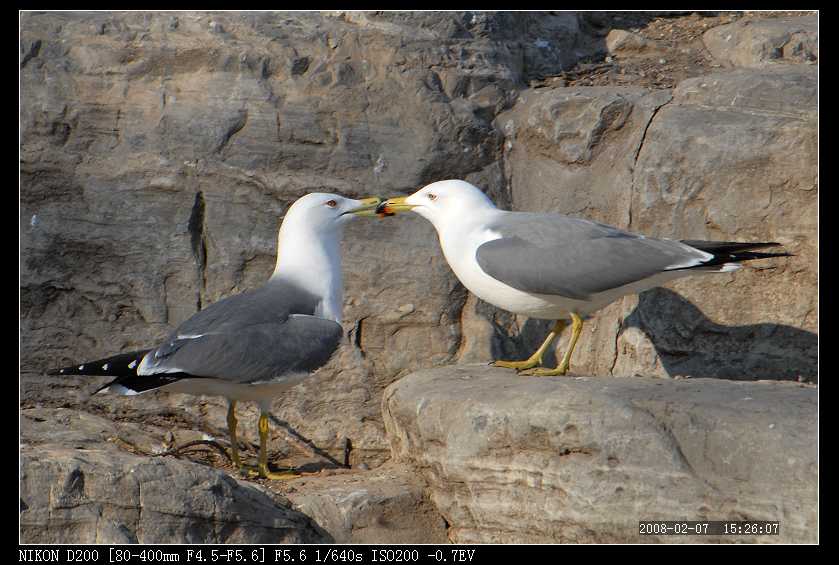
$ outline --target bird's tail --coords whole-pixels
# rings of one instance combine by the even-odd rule
[[[124,395],[134,395],[152,390],[184,378],[201,378],[180,372],[139,375],[137,370],[146,354],[151,350],[146,349],[125,353],[110,357],[71,366],[50,370],[47,375],[62,375],[110,376],[115,378],[95,390],[92,394],[96,394],[100,392],[113,392]]]
[[[693,270],[699,270],[725,272],[740,269],[740,263],[747,261],[776,257],[794,256],[786,252],[775,253],[757,252],[751,250],[772,247],[778,247],[782,244],[775,242],[733,242],[686,240],[681,240],[682,243],[713,255],[711,259],[699,265],[689,268]]]
[[[80,364],[51,370],[46,373],[49,375],[72,375],[105,376],[122,377],[137,376],[137,368],[143,358],[150,350],[138,350]]]

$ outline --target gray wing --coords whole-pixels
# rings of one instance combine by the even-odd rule
[[[510,212],[487,228],[500,233],[502,237],[479,246],[476,253],[477,262],[486,274],[516,289],[532,293],[558,295],[577,300],[585,300],[598,293],[644,279],[665,271],[703,262],[712,256],[676,241],[648,238],[596,222],[554,214]]]
[[[142,367],[142,375],[166,372],[180,372],[195,376],[219,378],[240,383],[263,381],[291,372],[312,371],[326,363],[338,347],[343,335],[342,326],[334,321],[313,315],[318,302],[316,298],[292,286],[273,282],[254,292],[241,294],[219,301],[198,313],[178,327],[162,345],[148,354]]]

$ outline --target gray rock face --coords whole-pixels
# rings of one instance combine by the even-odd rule
[[[661,108],[648,130],[635,167],[630,227],[638,232],[671,238],[778,241],[796,257],[756,263],[735,274],[684,279],[670,286],[681,298],[674,302],[651,300],[633,305],[639,315],[623,323],[626,328],[635,327],[651,338],[661,366],[653,368],[651,346],[642,342],[635,330],[625,334],[615,372],[661,373],[734,378],[737,373],[765,379],[779,378],[817,380],[817,273],[813,267],[817,262],[817,180],[816,176],[817,118],[815,107],[817,68],[798,66],[792,69],[741,70],[684,81],[673,93],[673,102]],[[671,338],[661,339],[664,323]],[[693,341],[689,347],[683,338]]]
[[[445,522],[426,495],[424,485],[412,468],[388,464],[373,471],[318,479],[310,482],[295,481],[293,488],[287,495],[295,508],[313,519],[330,534],[336,543],[448,543]]]
[[[616,29],[609,32],[606,38],[606,46],[609,53],[615,55],[623,55],[635,53],[655,50],[655,47],[647,40],[637,34],[620,29]]]
[[[203,451],[182,451],[179,456],[192,458],[201,464],[172,456],[152,457],[176,446],[212,437],[222,429],[214,429],[205,422],[189,422],[190,414],[171,404],[166,415],[116,409],[119,415],[109,414],[103,404],[87,403],[86,410],[59,408],[27,408],[22,411],[21,508],[21,541],[28,543],[446,543],[446,524],[426,495],[424,482],[411,469],[389,463],[374,470],[328,469],[290,481],[254,481],[241,479],[231,465],[208,447]],[[242,430],[255,434],[239,436],[246,443],[256,435],[252,420],[241,421]],[[165,416],[176,423],[185,419],[184,426],[165,424]],[[245,450],[244,457],[253,456],[253,450]]]
[[[710,29],[703,35],[703,42],[710,53],[719,61],[731,66],[740,67],[762,67],[778,63],[816,63],[818,59],[818,15],[804,17],[784,18],[774,18],[758,20],[747,19]]]
[[[169,458],[152,458],[130,454],[103,440],[113,432],[113,423],[103,418],[77,411],[29,409],[23,412],[23,438],[21,450],[21,543],[320,543],[332,540],[311,519],[285,505],[267,490],[232,478],[224,472],[198,464]]]
[[[594,377],[524,378],[504,370],[472,365],[420,371],[398,381],[385,390],[383,409],[394,458],[415,468],[429,483],[432,500],[450,525],[449,538],[460,543],[642,542],[735,541],[731,538],[664,537],[652,538],[638,536],[638,520],[781,520],[780,537],[759,541],[816,542],[818,521],[817,392],[813,386],[773,382],[748,383],[709,379],[678,380]]]

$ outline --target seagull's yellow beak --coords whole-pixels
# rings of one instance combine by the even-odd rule
[[[377,215],[377,208],[382,202],[382,198],[373,196],[360,199],[361,205],[358,207],[347,211],[340,215],[351,214],[359,216],[374,217]]]
[[[397,197],[395,198],[391,198],[383,202],[377,207],[376,212],[377,214],[385,216],[390,215],[394,215],[398,213],[408,211],[416,207],[416,206],[405,202],[408,197]]]

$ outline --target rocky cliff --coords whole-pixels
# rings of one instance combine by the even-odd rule
[[[171,439],[224,438],[224,403],[221,399],[151,393],[138,399],[86,394],[101,382],[47,378],[44,369],[150,345],[208,303],[258,285],[273,269],[277,227],[288,204],[309,191],[333,191],[352,196],[406,194],[435,179],[463,178],[484,188],[500,206],[520,210],[551,210],[590,218],[658,237],[780,241],[795,257],[757,264],[732,274],[687,279],[610,305],[587,325],[571,369],[578,375],[817,381],[817,145],[818,17],[804,14],[372,12],[218,13],[27,12],[21,15],[21,409],[49,411],[40,420],[55,423],[58,409],[102,419],[106,438],[137,435],[124,423],[142,424],[148,449],[159,449]],[[475,299],[457,282],[442,257],[431,226],[417,217],[356,222],[347,229],[344,247],[346,341],[336,361],[274,404],[274,414],[336,459],[350,440],[352,465],[375,468],[389,459],[394,438],[382,415],[383,390],[416,369],[525,355],[542,340],[549,322],[520,319]],[[341,481],[315,487],[307,508],[332,525],[325,535],[284,510],[259,527],[280,539],[365,539],[350,522],[391,523],[347,506]],[[24,480],[63,482],[98,465],[99,459],[49,441],[49,424],[30,443],[48,445],[59,465],[24,458]],[[404,488],[371,495],[376,500],[414,500],[416,531],[439,540],[439,525],[411,466],[399,470]],[[30,494],[22,515],[27,540],[73,540],[43,509],[55,501]],[[194,484],[224,484],[232,508],[256,493],[195,470]],[[303,454],[281,427],[273,427],[274,458],[294,460]],[[210,540],[242,540],[206,512],[197,519]],[[477,525],[451,523],[451,539],[486,539]],[[241,406],[243,434],[255,438],[255,409]],[[434,495],[447,521],[459,516]],[[163,465],[142,471],[162,476],[171,471]],[[132,517],[129,539],[142,540]],[[39,420],[22,419],[23,431]]]

